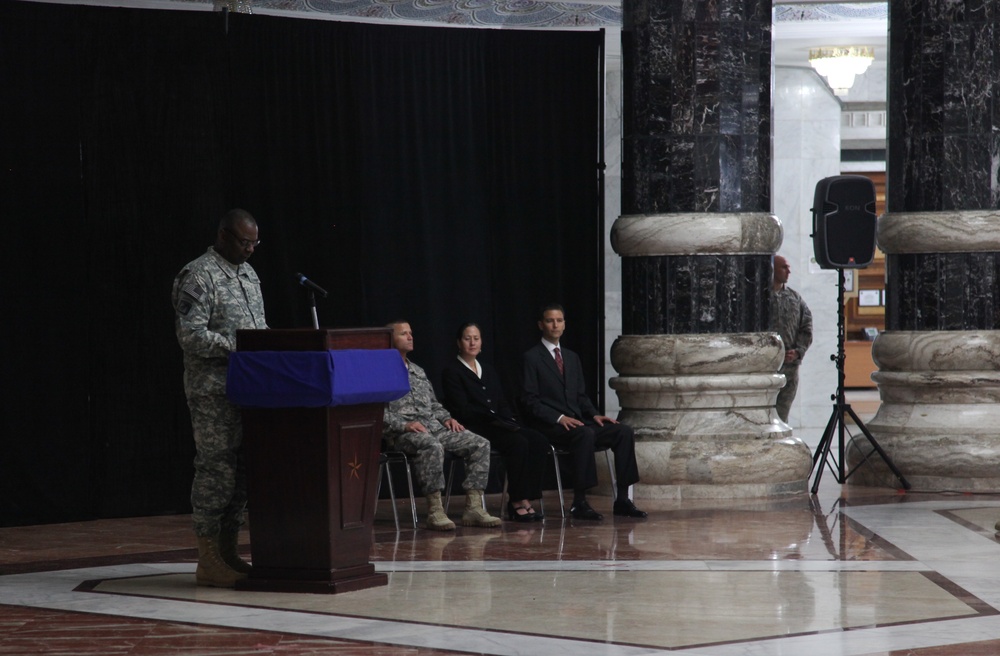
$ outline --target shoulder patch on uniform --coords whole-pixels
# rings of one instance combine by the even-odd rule
[[[182,315],[186,316],[191,309],[192,305],[190,301],[186,299],[182,299],[179,303],[177,307],[177,311]]]
[[[186,282],[181,288],[180,291],[197,301],[205,294],[205,290],[200,287],[196,281]],[[187,306],[191,306],[189,302]]]

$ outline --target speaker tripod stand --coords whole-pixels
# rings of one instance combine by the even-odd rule
[[[835,361],[838,373],[837,393],[830,398],[834,401],[832,413],[819,444],[813,456],[813,469],[815,476],[811,491],[813,495],[817,493],[825,466],[829,467],[838,484],[842,484],[875,453],[879,455],[899,481],[904,489],[910,489],[910,485],[862,421],[846,401],[844,389],[845,377],[844,367],[845,359],[845,322],[844,303],[845,281],[844,268],[838,268],[838,351],[836,355],[831,355],[831,360]],[[851,417],[872,448],[854,467],[845,472],[846,465],[845,450],[845,414]],[[830,453],[835,432],[838,437],[838,449],[836,458]]]

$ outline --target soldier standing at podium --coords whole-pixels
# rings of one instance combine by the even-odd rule
[[[196,448],[195,471],[191,494],[194,528],[198,541],[199,558],[196,573],[197,585],[233,587],[236,581],[246,577],[251,567],[238,556],[237,541],[246,503],[246,474],[241,447],[242,431],[240,412],[226,397],[226,379],[229,353],[236,349],[236,331],[240,329],[262,329],[267,327],[259,278],[247,261],[259,243],[257,223],[246,210],[234,209],[223,216],[219,224],[214,245],[204,254],[186,265],[174,280],[172,294],[177,338],[183,351],[185,393],[190,411]]]

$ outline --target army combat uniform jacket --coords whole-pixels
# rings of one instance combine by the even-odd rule
[[[186,265],[175,278],[172,291],[172,299],[176,315],[176,335],[183,352],[185,374],[183,378],[187,397],[212,394],[224,394],[229,353],[236,349],[236,330],[241,329],[262,329],[267,327],[259,279],[253,268],[247,263],[235,266],[210,247],[205,254]]]

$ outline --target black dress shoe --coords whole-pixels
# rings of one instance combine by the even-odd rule
[[[531,512],[526,512],[518,513],[517,510],[527,510],[522,507],[515,507],[512,503],[508,503],[508,518],[513,521],[518,522],[531,522],[535,521],[534,514]]]
[[[544,515],[540,510],[532,508],[531,518],[535,521],[544,521]]]
[[[614,501],[613,510],[613,515],[636,518],[647,518],[647,513],[637,508],[631,500],[627,499],[623,499]]]
[[[603,516],[591,507],[588,502],[582,501],[573,505],[570,510],[571,517],[575,519],[588,520],[599,520],[603,519]]]

